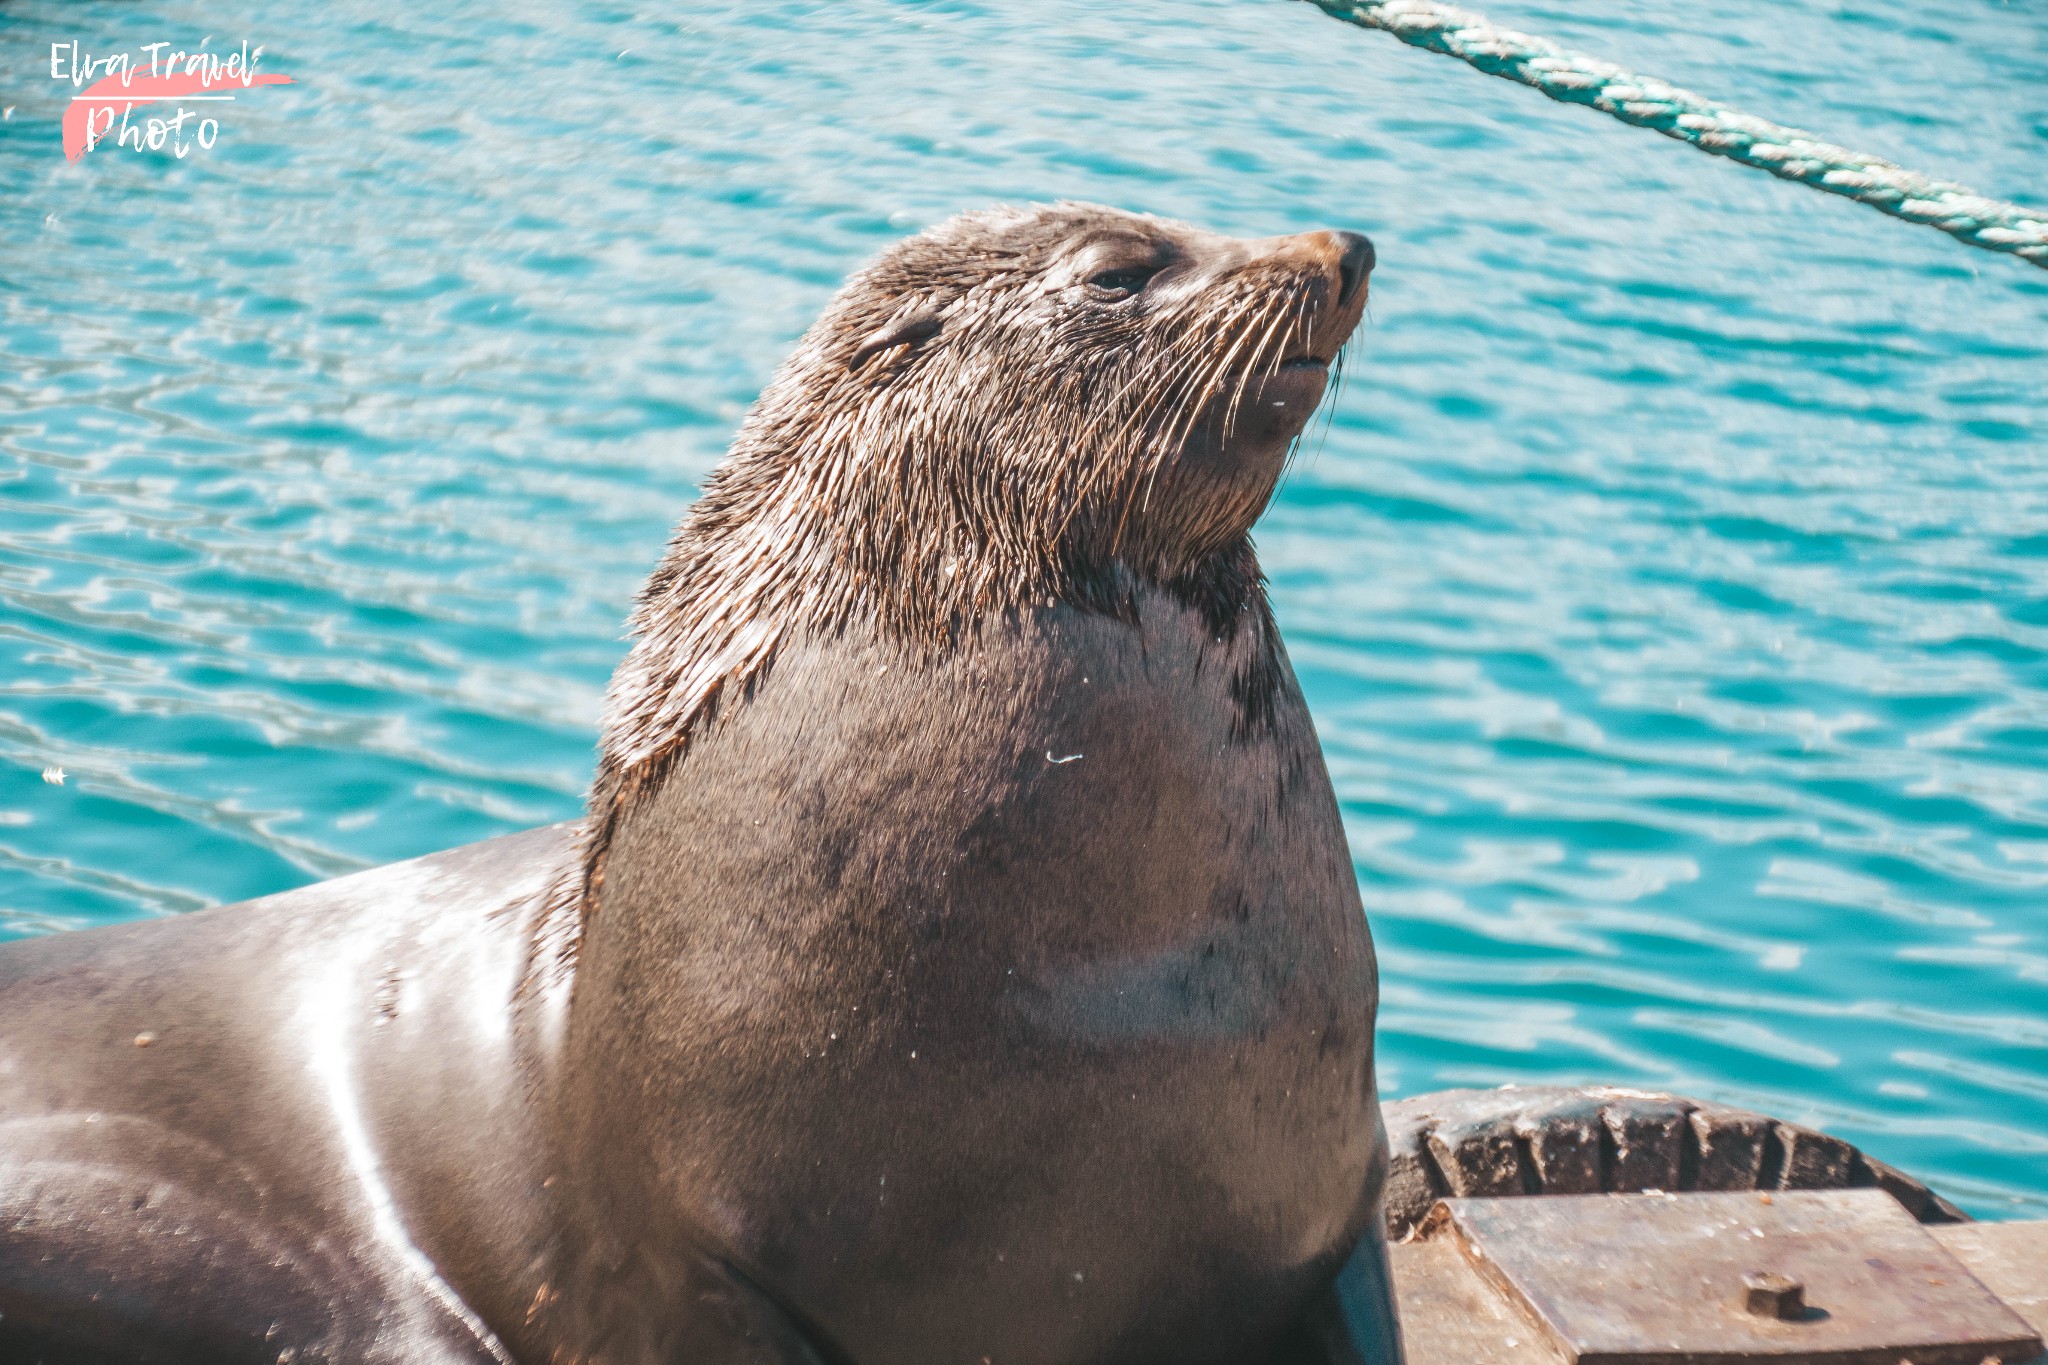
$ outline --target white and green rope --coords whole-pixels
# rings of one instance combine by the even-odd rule
[[[1715,154],[1827,192],[1858,200],[1894,217],[1940,229],[1972,246],[2011,254],[2048,269],[2048,211],[1983,197],[1958,184],[1933,179],[1885,160],[1828,143],[1810,133],[1769,122],[1672,85],[1569,50],[1532,35],[1498,27],[1475,13],[1429,0],[1309,0],[1325,12],[1356,25],[1384,30],[1412,45],[1459,58],[1485,72],[1526,84],[1561,102],[1588,105],[1636,126],[1649,128]]]

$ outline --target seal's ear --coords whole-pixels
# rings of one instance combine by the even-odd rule
[[[941,331],[943,322],[939,312],[932,308],[924,308],[892,321],[868,336],[854,351],[847,361],[848,372],[857,372],[874,356],[897,347],[906,347],[914,349]]]

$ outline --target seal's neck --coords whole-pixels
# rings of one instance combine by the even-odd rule
[[[564,986],[588,920],[603,901],[610,851],[621,818],[662,788],[695,739],[726,708],[740,704],[792,641],[867,634],[931,658],[959,649],[998,624],[1061,608],[1135,622],[1141,597],[1154,595],[1198,616],[1212,638],[1230,640],[1247,621],[1270,629],[1262,575],[1248,537],[1240,537],[1163,580],[1118,558],[1092,564],[936,554],[930,544],[858,573],[848,568],[843,522],[814,526],[815,507],[785,508],[778,524],[760,504],[772,494],[730,476],[690,512],[641,596],[630,627],[637,640],[609,686],[598,764],[574,872],[551,889],[528,975],[530,993]]]

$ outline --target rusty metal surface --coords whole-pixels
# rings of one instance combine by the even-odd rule
[[[1408,1365],[1570,1365],[1565,1353],[1529,1313],[1475,1270],[1454,1238],[1398,1243],[1389,1249],[1405,1338]],[[2039,1333],[2048,1333],[2048,1221],[1935,1225],[1927,1230],[1987,1287]],[[2037,1365],[2048,1365],[2047,1355]]]
[[[1931,1234],[1971,1271],[1973,1275],[2040,1333],[2048,1336],[2048,1221],[1959,1224],[1929,1229]]]
[[[2013,1365],[2042,1354],[2040,1338],[1889,1196],[1876,1189],[1447,1200],[1431,1217],[1424,1235],[1458,1245],[1473,1268],[1549,1332],[1561,1354],[1578,1365],[1728,1365],[1764,1361],[1785,1365],[1974,1365],[1991,1358]],[[1797,1281],[1806,1308],[1792,1321],[1752,1312],[1750,1277],[1773,1275]]]
[[[1472,1268],[1459,1247],[1449,1238],[1396,1244],[1389,1251],[1399,1310],[1407,1365],[1571,1365],[1547,1331]]]

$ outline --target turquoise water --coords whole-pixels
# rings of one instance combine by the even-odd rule
[[[1617,1080],[1731,1099],[1837,1130],[1985,1214],[2048,1216],[2048,274],[1733,166],[1279,0],[754,3],[684,6],[280,7],[276,5],[9,6],[0,20],[0,654],[0,934],[31,934],[188,910],[572,815],[591,768],[594,722],[628,600],[759,385],[845,272],[890,239],[960,208],[1000,199],[1087,197],[1258,235],[1330,224],[1367,230],[1380,247],[1372,310],[1330,427],[1259,529],[1280,616],[1328,749],[1385,968],[1383,1080],[1391,1094],[1506,1081]],[[1487,6],[1509,22],[2004,197],[2048,201],[2048,17],[2025,3],[1602,2]],[[182,160],[109,147],[64,163],[48,43],[75,38],[92,53],[211,37],[216,48],[249,40],[300,83],[224,104],[217,146]]]

